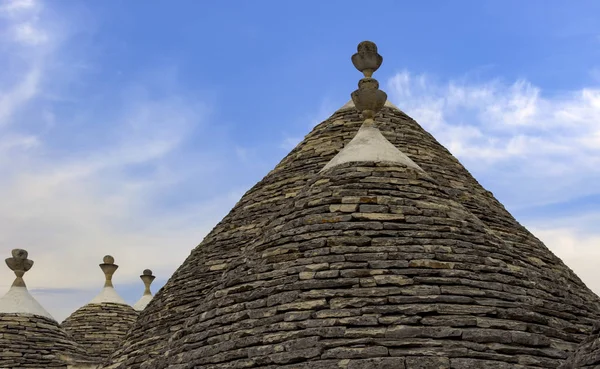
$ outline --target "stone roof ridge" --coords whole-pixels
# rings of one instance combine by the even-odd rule
[[[351,94],[353,107],[359,111],[364,119],[363,124],[358,131],[355,137],[336,155],[326,164],[322,171],[326,171],[340,164],[351,162],[387,162],[406,166],[421,170],[423,170],[382,135],[374,121],[375,115],[385,106],[397,108],[387,101],[387,94],[379,89],[379,82],[371,76],[381,65],[383,58],[378,54],[376,45],[368,40],[358,44],[358,52],[352,56],[352,61],[355,67],[365,75],[359,82],[358,89]],[[342,109],[350,105],[348,102]]]
[[[148,304],[152,299],[153,296],[150,287],[151,284],[155,278],[150,269],[145,269],[140,277],[144,284],[145,288],[143,294],[139,300],[133,305],[133,308],[138,311],[142,311]]]
[[[45,317],[55,321],[51,314],[46,311],[41,305],[29,292],[24,281],[23,276],[33,266],[34,262],[28,258],[28,251],[21,249],[12,249],[12,257],[5,259],[7,266],[15,273],[16,277],[9,290],[0,300],[0,314],[18,314],[35,315]]]
[[[110,255],[106,255],[103,259],[103,263],[99,265],[103,272],[105,276],[105,281],[104,286],[100,293],[93,298],[90,302],[90,304],[112,303],[121,304],[127,304],[124,299],[120,296],[114,288],[112,281],[112,276],[119,267],[114,262],[114,258]]]

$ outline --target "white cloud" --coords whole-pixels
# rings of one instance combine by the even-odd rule
[[[596,184],[600,179],[600,85],[553,95],[544,95],[542,89],[525,80],[505,83],[500,80],[473,82],[466,80],[453,80],[441,83],[426,75],[414,75],[405,71],[396,75],[388,81],[388,93],[393,102],[418,121],[480,178],[498,186],[492,191],[500,191],[500,198],[509,200],[508,206],[514,209],[552,202],[568,201],[575,197],[596,193],[600,190]]]
[[[6,0],[0,6],[0,13],[2,13],[13,16],[21,12],[37,8],[40,5],[34,0]]]
[[[593,213],[584,213],[579,215],[566,218],[548,219],[530,220],[529,229],[538,237],[578,275],[590,289],[600,294],[600,280],[598,277],[598,260],[600,260],[600,233],[597,226],[600,222],[600,212]]]
[[[41,71],[38,65],[32,65],[30,68],[20,81],[2,91],[3,93],[0,97],[0,127],[4,124],[8,124],[13,113],[37,94],[41,78]]]
[[[36,46],[49,41],[49,34],[44,28],[49,26],[41,24],[40,16],[43,10],[43,6],[39,1],[33,0],[9,0],[0,5],[0,18],[5,18],[8,22],[8,26],[3,34],[5,40],[19,44],[30,46]]]
[[[21,42],[26,44],[37,45],[46,42],[48,39],[48,35],[44,32],[36,27],[36,25],[32,23],[22,23],[14,27],[14,37],[17,42]]]

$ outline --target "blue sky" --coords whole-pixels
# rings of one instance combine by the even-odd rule
[[[584,279],[591,288],[600,293],[596,263],[600,256],[600,21],[599,1],[373,1],[368,3],[356,1],[110,1],[6,0],[0,3],[0,243],[7,257],[13,247],[27,248],[36,264],[25,279],[35,295],[59,321],[92,298],[101,289],[102,275],[97,265],[110,252],[121,267],[114,277],[118,291],[132,304],[142,292],[141,271],[147,267],[155,270],[155,292],[208,232],[253,184],[262,178],[311,128],[347,102],[360,77],[349,61],[359,41],[375,40],[385,61],[376,76],[392,102],[413,117],[456,155],[484,186]],[[9,269],[0,271],[0,287],[7,288],[13,280]]]

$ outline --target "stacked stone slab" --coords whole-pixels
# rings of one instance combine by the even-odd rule
[[[92,368],[96,367],[87,359],[87,354],[58,324],[54,319],[28,292],[22,278],[24,273],[32,267],[33,262],[27,258],[27,251],[19,249],[12,250],[13,257],[7,259],[7,264],[17,273],[17,278],[6,295],[0,299],[0,368]]]
[[[107,255],[100,266],[104,272],[106,278],[103,290],[89,303],[78,309],[60,324],[71,337],[87,351],[89,358],[95,362],[100,363],[116,350],[121,342],[136,320],[138,313],[119,296],[112,285],[112,276],[118,267],[111,256]]]
[[[571,354],[567,361],[559,369],[585,369],[600,368],[600,322],[595,324],[591,335],[582,342],[575,352]]]
[[[105,303],[90,303],[80,308],[70,315],[61,325],[73,338],[77,342],[86,349],[92,359],[99,362],[107,358],[110,354],[116,350],[118,346],[137,318],[137,313],[131,306],[115,303],[103,302]]]
[[[85,351],[61,328],[55,320],[46,317],[26,314],[0,314],[0,368],[90,368],[95,367],[88,359]]]
[[[233,209],[191,254],[143,312],[119,349],[112,355],[106,368],[485,368],[557,368],[578,343],[588,335],[599,314],[599,300],[568,267],[514,219],[489,191],[485,190],[451,154],[411,118],[389,103],[375,116],[375,124],[384,137],[421,168],[373,162],[347,163],[319,173],[355,135],[364,122],[351,102],[316,127],[276,168],[243,196]]]

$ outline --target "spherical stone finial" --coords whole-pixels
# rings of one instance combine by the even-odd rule
[[[21,259],[25,260],[28,256],[28,252],[26,250],[22,249],[13,249],[11,252],[13,258]]]
[[[106,255],[105,257],[104,255],[103,262],[105,264],[114,264],[114,257],[113,257],[110,255]]]
[[[140,277],[142,280],[145,286],[144,295],[151,295],[150,286],[153,281],[156,277],[152,275],[152,271],[149,269],[145,269]]]
[[[34,263],[33,261],[28,259],[28,252],[23,249],[13,249],[11,253],[12,257],[4,259],[7,265],[14,273],[17,277],[13,283],[13,286],[25,287],[24,281],[22,277],[28,270],[30,270]]]
[[[382,56],[378,54],[376,44],[370,41],[364,41],[358,44],[357,50],[358,52],[351,57],[353,64],[357,69],[363,73],[365,77],[371,77],[374,72],[381,66],[383,60]]]
[[[114,264],[114,259],[115,258],[110,255],[106,255],[103,259],[103,263],[99,265],[105,275],[105,287],[113,287],[112,282],[112,277],[114,273],[118,268],[118,265]]]

